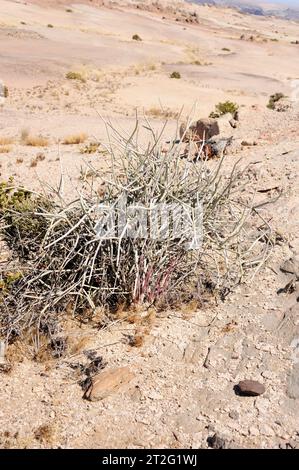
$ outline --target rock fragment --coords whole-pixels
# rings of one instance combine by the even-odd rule
[[[123,386],[129,383],[134,377],[134,373],[130,371],[129,367],[118,367],[120,368],[110,369],[105,371],[93,377],[92,381],[90,385],[84,394],[83,398],[87,399],[91,401],[96,401],[101,400],[112,394],[116,392]]]
[[[257,381],[253,380],[242,380],[244,381],[240,381],[236,387],[236,391],[239,395],[244,396],[258,396],[264,393],[265,389],[264,385]]]

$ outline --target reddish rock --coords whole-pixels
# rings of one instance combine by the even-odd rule
[[[237,391],[238,391],[240,395],[247,396],[258,396],[264,393],[265,389],[264,385],[254,380],[243,380],[245,381],[240,381],[238,385],[237,386]]]

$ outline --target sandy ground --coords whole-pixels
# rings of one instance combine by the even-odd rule
[[[9,176],[33,189],[45,188],[45,184],[57,185],[63,170],[67,195],[83,181],[88,162],[104,172],[107,167],[104,150],[108,140],[103,118],[111,120],[113,126],[125,133],[134,128],[136,111],[142,125],[146,114],[156,130],[161,129],[166,118],[165,141],[174,138],[176,127],[175,114],[182,112],[181,120],[191,112],[196,118],[207,117],[219,101],[232,100],[240,105],[240,121],[237,130],[223,122],[222,134],[235,137],[227,163],[229,168],[242,156],[242,165],[250,164],[259,190],[278,188],[283,196],[265,212],[281,237],[267,266],[250,283],[242,286],[223,303],[190,312],[164,312],[158,315],[149,334],[140,348],[131,348],[125,338],[134,331],[134,324],[115,323],[100,332],[88,324],[79,328],[70,320],[69,329],[74,347],[62,361],[32,362],[29,352],[22,349],[13,350],[14,366],[9,374],[0,373],[1,420],[0,447],[208,447],[207,438],[217,432],[224,440],[227,447],[299,447],[299,371],[294,359],[292,340],[298,337],[298,282],[293,293],[277,294],[292,278],[280,272],[281,263],[294,254],[299,255],[298,223],[299,102],[293,101],[289,110],[279,113],[266,108],[270,94],[281,92],[292,98],[292,82],[299,77],[298,46],[290,42],[299,39],[299,24],[276,19],[255,17],[217,8],[188,6],[179,1],[159,11],[146,1],[137,10],[135,2],[53,2],[20,2],[0,0],[0,79],[8,87],[9,96],[0,108],[0,138],[12,137],[6,153],[0,153],[0,178],[5,181]],[[75,363],[86,363],[85,349],[96,349],[108,364],[106,368],[129,366],[136,376],[129,386],[99,402],[91,403],[83,399]],[[234,392],[234,385],[244,378],[260,380],[266,387],[265,395],[255,398],[238,397]],[[21,138],[26,134],[47,137],[49,144],[44,147],[27,146]],[[87,133],[86,141],[78,145],[62,144],[67,135]],[[101,142],[100,152],[88,155],[82,153],[87,143]],[[69,71],[79,72],[84,81],[66,79]],[[198,15],[198,23],[185,22],[195,10]],[[139,137],[145,144],[150,136],[144,128]],[[172,71],[180,71],[181,79],[170,79]],[[138,34],[143,41],[132,41],[132,34]],[[243,140],[257,145],[243,146]],[[277,189],[273,189],[268,195],[275,196]]]

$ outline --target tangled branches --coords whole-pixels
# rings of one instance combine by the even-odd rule
[[[8,202],[2,208],[3,233],[12,250],[18,257],[22,273],[7,289],[3,288],[0,300],[0,320],[1,334],[7,337],[17,336],[30,327],[49,330],[61,313],[70,306],[77,316],[87,308],[93,313],[99,305],[111,309],[120,304],[131,305],[140,303],[149,305],[183,298],[187,291],[200,296],[207,286],[225,296],[233,286],[242,280],[248,267],[260,266],[267,256],[269,245],[260,242],[270,229],[254,208],[244,188],[250,183],[246,172],[240,172],[236,164],[230,172],[224,171],[223,157],[215,162],[199,160],[195,163],[182,158],[182,143],[164,148],[161,134],[157,136],[150,127],[151,138],[148,147],[142,148],[136,140],[138,125],[132,135],[124,138],[114,129],[109,141],[110,173],[106,179],[93,167],[93,181],[79,192],[78,197],[70,202],[64,201],[60,192],[51,194],[49,198],[28,192],[17,204],[10,203],[18,192],[10,187],[6,195]],[[5,273],[1,278],[5,285]]]

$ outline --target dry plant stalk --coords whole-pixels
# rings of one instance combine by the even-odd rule
[[[94,311],[101,305],[111,309],[121,305],[144,304],[149,305],[183,299],[188,294],[201,296],[205,289],[212,289],[224,297],[244,276],[249,267],[260,267],[268,255],[270,244],[263,241],[270,228],[248,199],[244,187],[251,182],[246,171],[240,172],[237,163],[230,172],[224,171],[224,157],[216,161],[197,160],[193,162],[181,157],[185,154],[184,138],[177,146],[176,138],[166,151],[162,132],[156,135],[148,122],[147,128],[150,134],[149,145],[144,149],[138,142],[138,121],[132,135],[123,137],[107,123],[109,142],[107,149],[111,160],[110,175],[100,196],[97,187],[104,181],[96,169],[92,168],[93,178],[72,202],[64,202],[61,192],[52,190],[52,202],[40,195],[29,195],[25,207],[9,206],[3,211],[2,218],[5,225],[4,235],[11,248],[22,262],[22,277],[17,279],[0,298],[0,335],[7,338],[20,335],[30,327],[53,335],[62,314],[70,304],[75,315],[83,314],[85,308]],[[124,194],[128,204],[149,208],[154,204],[168,204],[191,208],[198,202],[203,207],[202,220],[203,237],[201,246],[193,249],[186,248],[187,233],[169,232],[165,238],[126,236],[126,230],[99,237],[96,229],[99,221],[99,204],[112,208],[117,221],[121,215],[117,203]]]

